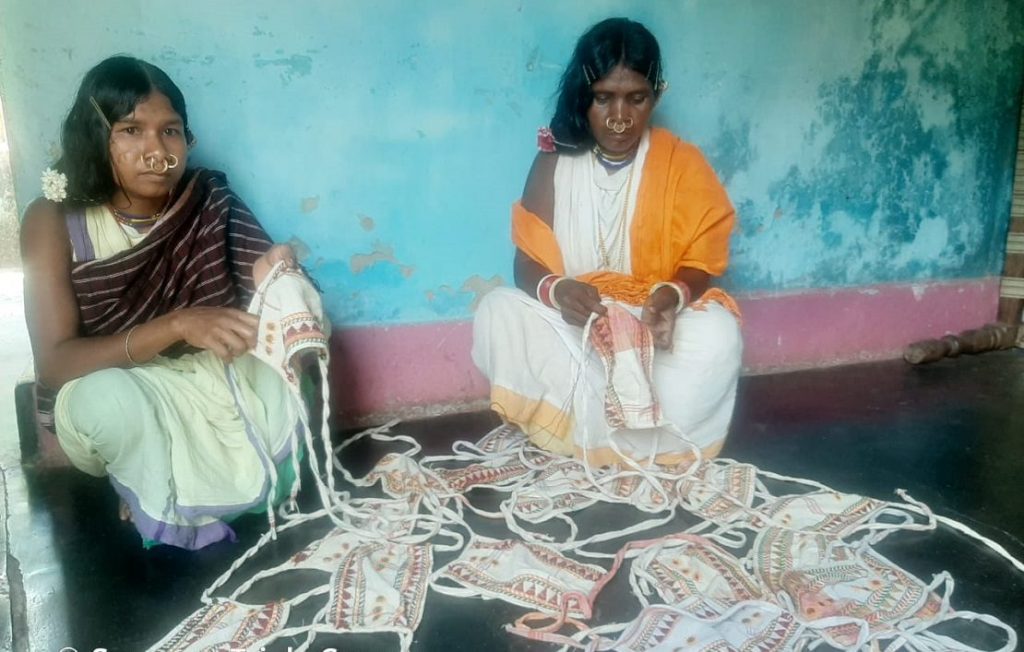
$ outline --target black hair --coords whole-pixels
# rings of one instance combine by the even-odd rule
[[[643,24],[624,18],[610,18],[593,25],[578,40],[571,59],[561,78],[555,112],[550,125],[558,150],[569,153],[584,149],[592,143],[593,139],[587,115],[593,100],[592,84],[608,75],[617,65],[621,64],[645,77],[650,82],[656,100],[663,88],[663,71],[659,45],[652,33]]]
[[[53,167],[67,177],[67,204],[72,205],[92,205],[107,202],[119,187],[112,170],[110,154],[110,125],[131,114],[137,105],[155,91],[167,97],[172,107],[182,119],[187,143],[194,140],[189,127],[184,95],[166,73],[150,63],[129,56],[115,56],[104,60],[87,72],[82,81],[75,100],[61,128],[61,156]]]

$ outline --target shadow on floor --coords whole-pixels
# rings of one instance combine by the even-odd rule
[[[944,361],[918,369],[894,361],[742,379],[734,424],[723,455],[781,474],[815,479],[841,491],[895,501],[894,491],[900,487],[941,514],[957,518],[1004,545],[1013,555],[1024,559],[1024,505],[1018,490],[1024,450],[1024,352],[1013,351]],[[251,515],[236,522],[240,542],[217,544],[193,553],[165,547],[143,550],[133,529],[117,519],[117,499],[106,482],[68,469],[28,471],[29,507],[24,518],[11,519],[11,539],[53,550],[51,555],[19,560],[23,576],[36,578],[25,586],[32,649],[58,649],[65,644],[81,649],[140,650],[152,644],[197,607],[199,594],[266,530],[265,518]],[[1024,576],[984,547],[944,529],[934,534],[898,533],[882,544],[879,551],[924,580],[945,569],[956,579],[953,607],[991,614],[1024,633]],[[506,634],[500,629],[523,611],[502,603],[455,599],[431,594],[413,650],[550,649]],[[393,432],[415,436],[429,453],[446,451],[455,439],[478,439],[498,422],[489,412],[400,424]],[[394,635],[318,637],[315,649],[333,644],[344,649],[388,649],[398,646]],[[628,586],[614,581],[599,599],[597,620],[626,618],[619,607],[630,602]],[[376,446],[354,447],[346,461],[356,475],[364,473],[382,453]],[[614,512],[594,512],[594,520],[614,524]],[[993,649],[1002,644],[997,636],[972,642]],[[278,552],[271,546],[268,558],[283,557],[295,549],[283,545]]]

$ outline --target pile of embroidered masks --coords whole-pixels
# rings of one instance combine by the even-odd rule
[[[953,578],[941,571],[925,583],[880,554],[875,547],[893,532],[933,530],[939,522],[973,533],[905,496],[899,504],[839,493],[812,481],[784,477],[727,459],[689,461],[674,467],[628,462],[619,467],[598,468],[536,448],[513,426],[502,426],[475,443],[457,442],[449,455],[428,457],[413,438],[389,434],[392,424],[364,432],[332,450],[326,426],[329,398],[325,389],[321,432],[303,431],[320,507],[304,514],[296,506],[297,483],[266,534],[204,592],[200,608],[152,648],[159,651],[310,649],[318,635],[391,632],[402,650],[411,648],[429,596],[450,610],[454,599],[500,601],[515,613],[504,626],[508,634],[532,639],[542,648],[598,650],[786,650],[819,648],[921,651],[1016,649],[1016,632],[991,616],[952,609]],[[279,370],[301,402],[294,360],[313,352],[326,378],[327,350],[318,297],[300,273],[275,268],[254,299],[266,361]],[[389,449],[366,474],[356,478],[343,463],[351,449],[369,441]],[[606,622],[604,603],[627,615],[624,622]]]
[[[458,442],[449,456],[424,457],[413,439],[389,435],[386,427],[365,432],[339,447],[335,468],[355,493],[335,493],[326,508],[292,518],[262,539],[203,595],[204,606],[153,649],[183,650],[230,642],[235,650],[257,650],[282,640],[298,641],[297,649],[308,649],[319,633],[395,632],[401,649],[410,648],[427,599],[435,593],[470,600],[500,600],[520,608],[520,616],[504,626],[509,633],[572,650],[791,650],[827,646],[837,649],[922,650],[1016,649],[1016,632],[993,617],[951,608],[953,580],[942,571],[926,584],[874,550],[878,543],[896,531],[935,529],[935,517],[919,502],[892,503],[837,492],[813,482],[778,476],[732,460],[703,461],[687,468],[599,469],[534,448],[516,428],[505,426],[474,444]],[[368,474],[354,478],[341,463],[347,448],[367,438],[399,449],[384,455]],[[315,535],[284,562],[265,569],[259,553],[273,540],[304,529]],[[636,602],[633,619],[622,623],[600,622],[596,615],[606,591],[631,592]],[[587,510],[601,509],[604,503],[637,515],[618,530],[584,532]],[[282,586],[303,586],[302,581],[280,582],[284,576],[308,579],[308,589],[266,599]],[[973,636],[951,638],[940,624],[955,620]],[[974,640],[999,641],[995,646],[971,647]],[[641,540],[641,531],[658,535]]]

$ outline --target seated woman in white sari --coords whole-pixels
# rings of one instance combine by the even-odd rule
[[[710,287],[711,278],[725,272],[734,211],[722,186],[699,151],[663,129],[649,127],[650,116],[665,86],[658,42],[643,25],[626,19],[609,19],[594,26],[582,36],[563,75],[557,107],[549,129],[540,130],[539,151],[528,177],[522,199],[512,207],[516,289],[499,288],[482,299],[474,321],[473,360],[491,382],[491,406],[505,420],[516,424],[540,447],[602,465],[616,463],[620,454],[671,464],[718,454],[724,442],[732,415],[742,350],[736,305],[723,291]]]

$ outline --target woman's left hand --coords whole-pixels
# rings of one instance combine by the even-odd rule
[[[283,262],[286,269],[293,269],[297,267],[296,257],[293,248],[288,244],[275,244],[260,257],[253,265],[253,279],[256,286],[259,286],[270,271],[277,263]]]
[[[654,338],[654,344],[656,348],[664,350],[672,350],[674,328],[676,320],[679,294],[670,287],[661,287],[649,296],[642,309],[641,320],[651,331]]]

